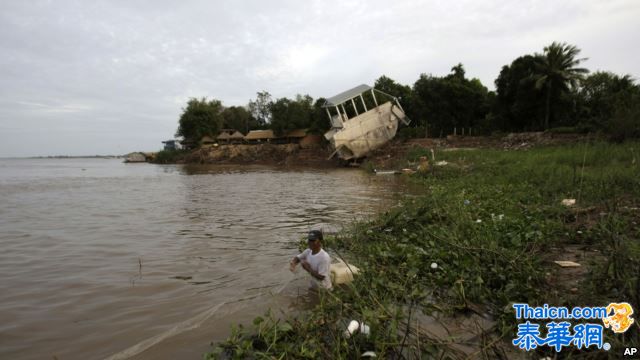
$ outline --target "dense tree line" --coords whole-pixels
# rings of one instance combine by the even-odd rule
[[[374,88],[397,97],[408,116],[413,120],[407,132],[412,136],[438,137],[452,133],[453,129],[472,129],[474,133],[537,131],[561,128],[565,131],[608,133],[617,141],[629,137],[640,137],[640,86],[629,76],[600,71],[591,74],[579,65],[586,59],[579,58],[580,50],[576,46],[555,42],[544,48],[542,53],[526,54],[503,66],[495,82],[495,91],[490,91],[476,78],[467,78],[463,64],[454,65],[449,74],[438,76],[423,73],[412,86],[401,84],[384,75],[375,81]],[[224,107],[219,100],[190,99],[180,118],[177,135],[196,142],[204,135],[214,136],[222,129],[235,129],[245,133],[254,129],[272,129],[277,136],[290,130],[303,128],[319,135],[328,129],[330,123],[322,106],[326,100],[322,98],[315,100],[309,95],[297,95],[294,99],[285,98],[273,99],[267,91],[261,91],[245,106]],[[373,98],[365,94],[366,107],[373,107]],[[348,103],[345,110],[352,115],[356,112]]]

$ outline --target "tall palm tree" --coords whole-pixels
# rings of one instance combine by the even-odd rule
[[[535,81],[537,89],[545,88],[546,92],[545,111],[544,128],[548,130],[551,107],[552,94],[560,94],[569,90],[569,87],[575,88],[583,75],[589,72],[586,68],[582,68],[576,67],[587,58],[576,58],[581,50],[575,46],[564,43],[553,42],[551,45],[545,47],[543,55],[537,54]]]

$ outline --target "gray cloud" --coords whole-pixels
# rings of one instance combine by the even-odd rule
[[[411,85],[421,73],[446,74],[457,62],[463,62],[469,76],[478,78],[490,89],[501,67],[521,55],[540,51],[555,39],[577,45],[589,59],[584,65],[593,70],[608,70],[637,77],[637,40],[640,3],[633,1],[526,1],[522,2],[472,1],[271,1],[212,2],[208,1],[31,1],[0,3],[0,156],[124,153],[135,150],[158,150],[161,140],[172,137],[180,111],[189,97],[216,97],[228,105],[244,105],[259,90],[269,90],[276,98],[305,92],[315,97],[329,96],[360,83],[371,83],[382,74]]]

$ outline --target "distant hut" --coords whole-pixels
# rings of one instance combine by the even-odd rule
[[[301,139],[303,139],[307,134],[308,129],[295,129],[287,132],[283,135],[283,139],[284,137],[288,143],[299,143]]]
[[[237,144],[238,143],[242,143],[245,137],[242,133],[236,130],[237,131],[235,131],[229,135],[229,142]]]
[[[271,142],[277,139],[272,130],[251,130],[244,138],[245,141],[251,144],[262,143],[267,142]]]
[[[229,143],[230,137],[230,136],[229,132],[225,131],[222,131],[216,138],[216,140],[220,143]]]
[[[201,138],[200,145],[203,146],[216,144],[216,140],[211,137],[211,136],[206,135]]]

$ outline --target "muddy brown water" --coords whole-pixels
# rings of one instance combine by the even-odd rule
[[[0,159],[0,359],[52,359],[200,358],[210,342],[229,336],[231,323],[248,322],[270,306],[281,312],[299,311],[307,284],[304,274],[292,274],[287,269],[287,261],[297,252],[297,242],[313,224],[323,223],[338,226],[372,215],[397,203],[408,186],[400,176],[373,176],[356,169],[279,168],[255,166],[199,166],[124,164],[118,159]]]

